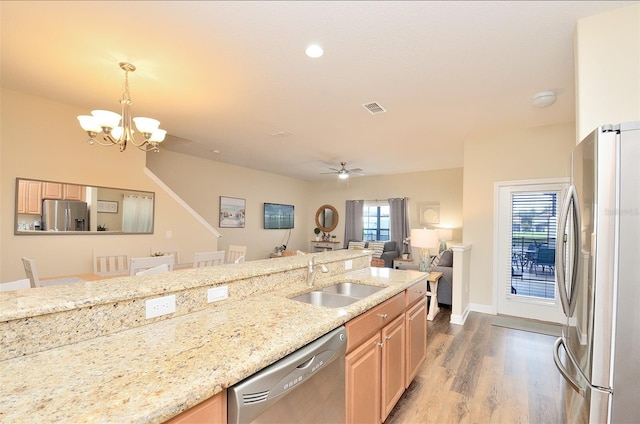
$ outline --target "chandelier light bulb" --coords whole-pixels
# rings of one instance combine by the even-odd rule
[[[163,141],[166,135],[166,131],[159,129],[160,121],[151,118],[141,117],[132,118],[136,127],[145,139],[139,143],[135,141],[130,108],[132,103],[129,92],[128,73],[136,70],[135,66],[129,63],[123,62],[118,64],[125,73],[125,83],[121,101],[121,114],[105,110],[93,110],[91,115],[81,115],[77,117],[83,130],[90,135],[89,144],[96,142],[103,146],[119,145],[121,152],[125,150],[129,142],[142,151],[159,151],[158,144]],[[95,138],[101,133],[103,142]]]

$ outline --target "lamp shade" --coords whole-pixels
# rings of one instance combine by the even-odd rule
[[[428,249],[438,247],[439,241],[438,230],[416,229],[412,229],[410,235],[411,241],[410,239],[411,246],[415,247],[424,248]]]

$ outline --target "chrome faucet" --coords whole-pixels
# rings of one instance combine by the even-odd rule
[[[309,259],[307,270],[307,285],[309,286],[313,286],[317,273],[318,269],[315,268],[315,257],[312,257],[310,261]],[[326,265],[322,264],[321,263],[320,268],[323,273],[328,273],[329,271]]]

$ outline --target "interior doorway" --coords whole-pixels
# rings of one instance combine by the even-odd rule
[[[544,321],[562,323],[565,319],[560,303],[555,274],[555,255],[558,212],[568,185],[566,180],[533,180],[496,183],[496,243],[494,279],[497,313]]]

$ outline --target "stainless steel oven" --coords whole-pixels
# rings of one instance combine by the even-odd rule
[[[343,423],[345,419],[345,355],[347,335],[344,327],[340,327],[231,387],[228,391],[228,423]]]

